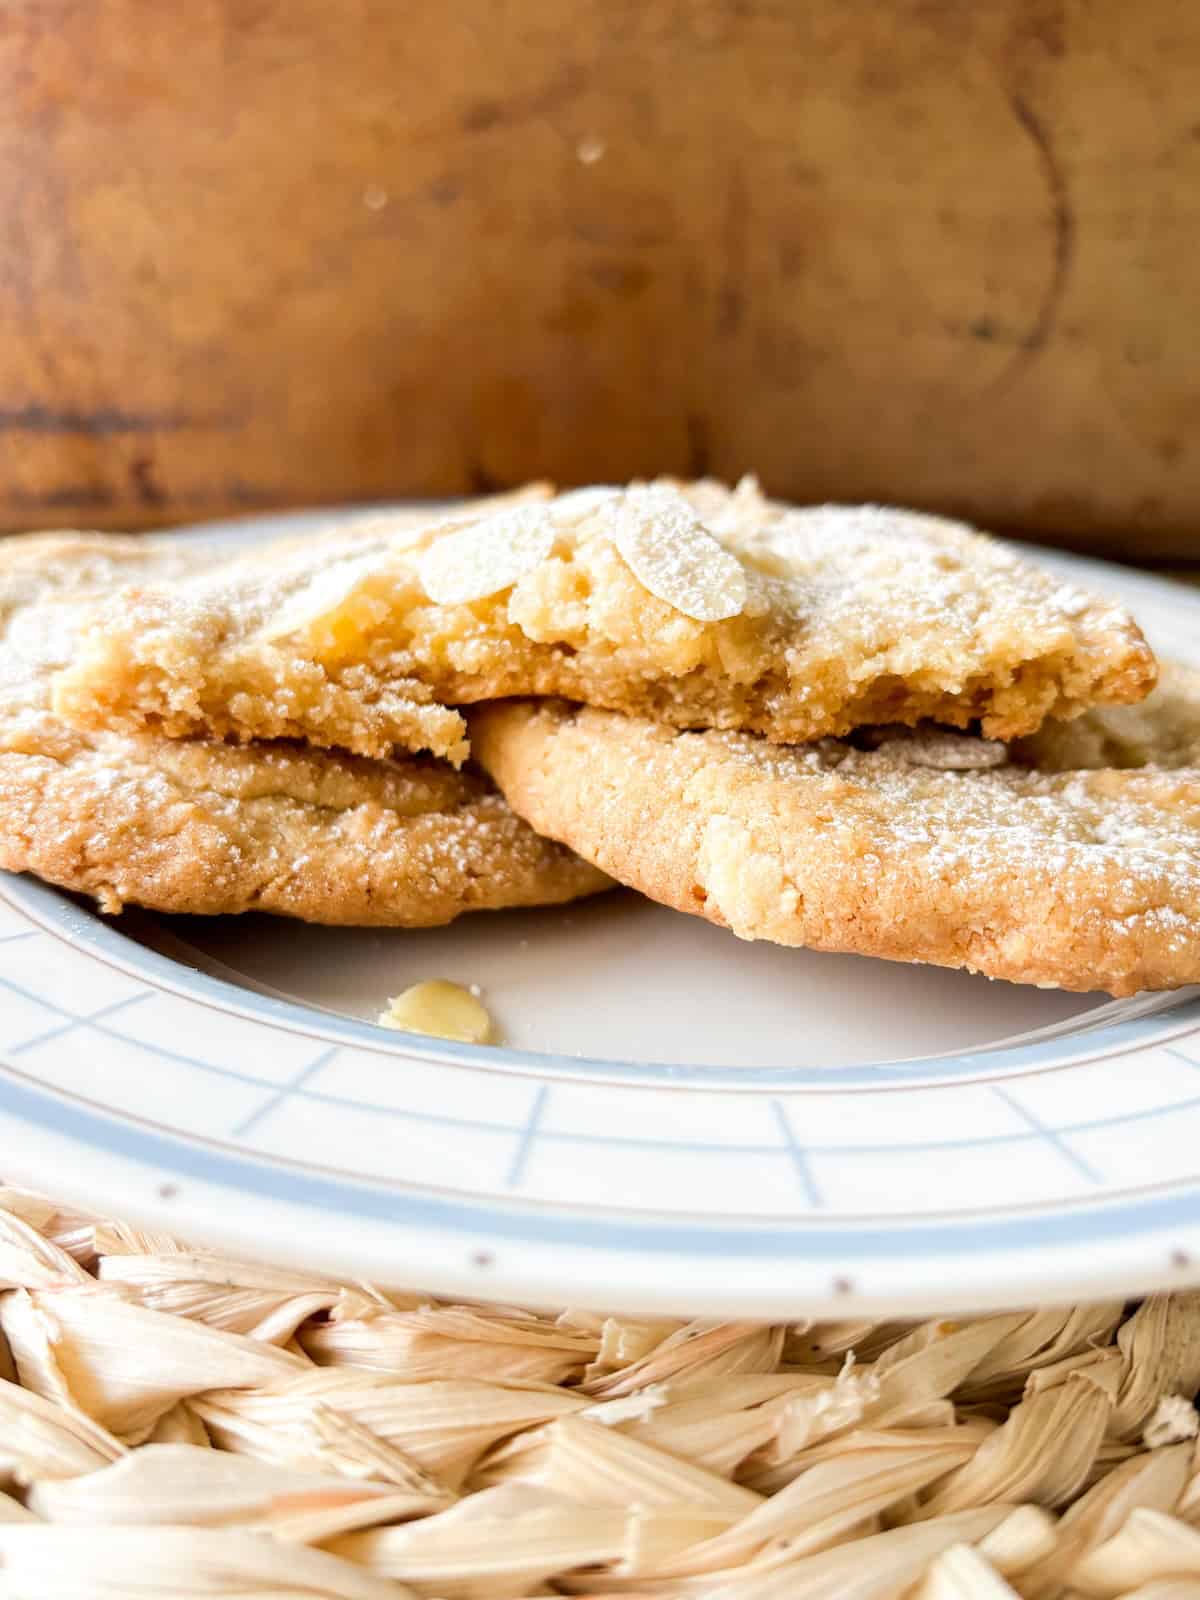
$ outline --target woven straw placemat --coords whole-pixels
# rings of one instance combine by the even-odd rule
[[[1200,1487],[1192,1397],[1200,1383],[1200,1293],[952,1321],[773,1325],[669,1321],[438,1303],[422,1295],[386,1296],[369,1285],[249,1264],[68,1211],[19,1190],[0,1188],[1,1459],[0,1594],[13,1600],[173,1600],[182,1596],[485,1600],[554,1595],[707,1597],[711,1600],[923,1600],[1096,1597],[1200,1598]]]

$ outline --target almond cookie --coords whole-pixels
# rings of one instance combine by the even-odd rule
[[[620,880],[663,903],[704,917],[744,938],[963,968],[1014,981],[1120,995],[1200,981],[1200,768],[1042,772],[1014,764],[1002,744],[939,728],[870,730],[859,738],[784,749],[745,733],[677,731],[652,722],[556,701],[518,701],[476,709],[469,719],[474,750],[519,814]]]
[[[1094,702],[1135,702],[1154,684],[1154,658],[1127,614],[1025,564],[1003,545],[943,519],[872,507],[787,508],[765,499],[749,479],[734,492],[709,482],[584,490],[477,514],[470,506],[416,530],[411,526],[350,546],[336,534],[280,554],[262,550],[202,577],[130,587],[101,609],[56,688],[56,707],[78,725],[250,738],[287,736],[373,755],[424,746],[458,761],[465,751],[456,705],[511,695],[554,694],[680,726],[748,729],[782,742],[808,740],[877,722],[971,724],[1002,738],[1033,730],[1048,716],[1070,717]]]
[[[277,744],[230,747],[204,740],[176,742],[152,734],[88,733],[68,727],[50,708],[50,678],[71,656],[78,627],[97,595],[128,582],[179,575],[217,557],[180,542],[80,534],[0,540],[0,865],[94,897],[111,913],[128,901],[164,911],[210,914],[260,909],[326,923],[420,926],[444,924],[466,910],[559,903],[607,886],[599,872],[521,823],[486,779],[425,757],[383,762]]]

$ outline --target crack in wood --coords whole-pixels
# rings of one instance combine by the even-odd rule
[[[1014,116],[1030,140],[1036,153],[1050,207],[1053,230],[1053,244],[1051,269],[1034,318],[1019,347],[997,379],[997,383],[1005,381],[1043,349],[1052,335],[1072,264],[1075,245],[1075,219],[1067,181],[1048,129],[1022,93],[1015,89],[1008,97]]]
[[[165,432],[228,427],[233,419],[219,416],[195,416],[174,412],[129,412],[107,406],[91,410],[51,408],[39,402],[17,407],[0,407],[0,432],[60,433],[105,436],[143,432]]]

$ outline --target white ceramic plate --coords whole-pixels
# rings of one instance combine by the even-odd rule
[[[746,1316],[915,1312],[1050,1301],[1200,1281],[1200,991],[1114,1003],[922,968],[743,944],[706,924],[620,893],[554,911],[480,915],[435,932],[325,930],[268,918],[172,919],[131,912],[114,921],[30,879],[0,878],[0,1132],[4,1178],[230,1250],[447,1294],[549,1304]],[[383,1031],[370,1023],[390,995],[426,976],[481,984],[507,1047],[475,1048]],[[1038,553],[1037,559],[1130,601],[1161,651],[1200,664],[1200,595],[1097,563]],[[221,536],[241,540],[292,530],[312,519],[289,516],[220,527]]]

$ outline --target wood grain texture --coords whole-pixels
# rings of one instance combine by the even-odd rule
[[[939,0],[521,0],[341,0],[197,0],[183,8],[146,0],[9,0],[0,28],[0,519],[5,525],[140,524],[297,503],[474,490],[547,474],[569,483],[658,471],[761,474],[771,490],[797,498],[897,499],[1143,559],[1200,555],[1200,284],[1195,252],[1200,171],[1200,9],[1180,0],[1002,0],[980,7]]]

